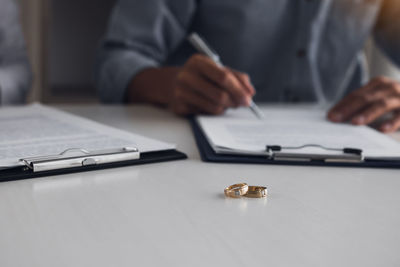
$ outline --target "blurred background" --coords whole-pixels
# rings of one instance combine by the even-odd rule
[[[35,78],[33,89],[28,101],[40,101],[46,103],[70,103],[97,102],[97,94],[93,84],[93,68],[95,55],[98,43],[104,33],[110,12],[116,0],[82,0],[78,1],[62,0],[18,0],[21,8],[21,18]],[[371,76],[385,75],[400,80],[400,72],[375,46],[373,41],[369,41],[365,48],[369,60]]]
[[[18,0],[21,10],[21,18],[35,79],[32,92],[29,100],[47,103],[78,102],[97,102],[96,91],[93,84],[93,67],[97,46],[106,28],[107,19],[116,0],[82,0],[78,1],[62,0]]]

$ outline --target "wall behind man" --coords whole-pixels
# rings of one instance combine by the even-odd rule
[[[47,23],[47,4],[48,0],[17,0],[21,10],[20,15],[28,50],[30,61],[34,75],[33,86],[29,98],[29,102],[42,100],[44,91],[43,89],[46,87],[45,78],[45,52],[46,46],[45,46]]]
[[[21,8],[21,17],[24,27],[30,55],[35,75],[35,83],[31,100],[41,101],[49,103],[54,102],[91,102],[97,100],[96,91],[93,84],[93,68],[97,46],[105,30],[110,12],[116,0],[82,0],[78,1],[62,0],[19,0]]]
[[[97,46],[106,28],[109,14],[116,0],[82,0],[78,1],[62,0],[55,0],[51,2],[51,10],[49,36],[49,55],[47,68],[48,76],[48,81],[50,85],[51,95],[55,100],[60,100],[70,98],[75,96],[75,100],[79,100],[80,98],[89,99],[96,95],[96,91],[93,85],[93,69]]]
[[[82,0],[78,1],[62,0],[17,0],[21,6],[21,17],[25,31],[31,60],[35,76],[34,88],[30,100],[50,103],[59,102],[88,102],[96,101],[96,92],[92,82],[94,57],[98,43],[105,30],[110,11],[116,0]],[[400,80],[400,71],[374,46],[373,42],[369,42],[366,49],[370,65],[371,76],[386,75]]]

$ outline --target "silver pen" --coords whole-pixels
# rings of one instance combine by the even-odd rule
[[[223,67],[223,65],[218,54],[196,33],[193,33],[189,35],[188,40],[193,46],[197,51],[207,56],[213,60],[218,66]],[[257,118],[262,119],[265,117],[261,110],[259,108],[254,102],[252,99],[249,107],[254,114]]]

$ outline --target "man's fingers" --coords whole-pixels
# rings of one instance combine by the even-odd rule
[[[395,111],[391,119],[385,121],[379,126],[379,130],[385,133],[389,133],[397,131],[399,128],[400,130],[400,111]]]
[[[236,107],[240,105],[249,105],[252,97],[255,91],[251,84],[248,76],[242,73],[234,71],[224,67],[220,67],[209,58],[203,55],[198,54],[190,58],[185,65],[183,69],[179,74],[177,78],[174,93],[172,107],[175,113],[182,115],[186,115],[194,113],[220,114],[224,112],[227,107]]]
[[[346,121],[349,116],[353,113],[357,112],[362,106],[363,101],[360,101],[358,92],[355,92],[351,93],[345,97],[334,106],[328,113],[328,119],[334,122],[342,122]]]
[[[222,114],[225,110],[225,107],[219,105],[215,105],[215,104],[196,92],[194,91],[188,90],[185,88],[181,88],[179,87],[175,89],[175,101],[180,104],[185,104],[186,106],[198,111],[197,113],[204,113],[216,115]]]
[[[383,98],[378,101],[375,102],[368,107],[364,110],[357,114],[352,118],[351,123],[352,123],[356,125],[363,125],[372,123],[374,121],[386,113],[391,111],[392,110],[397,108],[400,107],[400,101],[396,98]]]
[[[248,93],[252,96],[254,96],[256,92],[255,89],[250,80],[250,78],[247,74],[234,70],[231,69],[232,72],[236,77],[245,87]]]
[[[393,82],[389,79],[384,77],[379,77],[372,80],[368,84],[353,92],[344,98],[328,112],[328,119],[335,122],[342,122],[347,121],[354,118],[354,115],[359,113],[362,110],[375,101],[376,101],[393,92],[386,88],[393,88],[389,85]],[[360,121],[359,125],[364,118],[359,118],[355,121]]]
[[[353,115],[361,110],[370,103],[370,101],[367,97],[360,95],[352,95],[344,99],[340,102],[334,108],[329,111],[328,116],[329,119],[335,122],[343,122],[349,120]]]
[[[221,106],[226,108],[235,106],[228,93],[207,80],[206,80],[199,76],[187,71],[183,71],[178,77],[178,84],[189,89],[194,91],[201,95],[207,99],[211,102],[218,106]]]
[[[226,71],[224,75],[220,77],[219,81],[217,81],[221,87],[225,88],[231,95],[235,101],[241,105],[248,106],[250,105],[251,100],[251,96],[248,92],[246,88],[236,77],[232,72],[228,71]]]
[[[247,91],[246,87],[243,85],[241,83],[229,69],[216,65],[212,60],[205,56],[201,55],[195,55],[188,61],[187,66],[190,69],[194,70],[213,82],[222,89],[227,91],[231,96],[237,105],[249,105],[251,100],[251,95]]]

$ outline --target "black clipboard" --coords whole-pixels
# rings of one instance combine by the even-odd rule
[[[21,166],[9,168],[0,169],[0,182],[3,182],[19,180],[35,178],[73,173],[84,172],[106,169],[130,166],[137,165],[154,163],[171,161],[176,160],[182,160],[187,158],[186,154],[176,150],[172,149],[171,150],[167,150],[152,152],[145,152],[140,154],[140,158],[132,160],[128,160],[116,162],[100,164],[95,164],[86,166],[82,166],[65,169],[58,169],[46,171],[36,172],[30,169],[25,166]]]
[[[327,162],[322,160],[296,161],[274,160],[265,156],[254,156],[235,154],[217,154],[210,145],[201,128],[197,122],[195,116],[189,119],[200,154],[203,161],[217,163],[226,163],[259,164],[288,165],[301,166],[310,166],[353,167],[387,168],[400,168],[400,160],[380,159],[364,159],[360,162]]]

